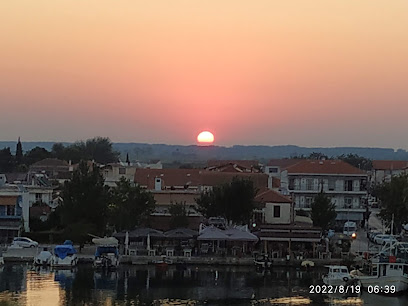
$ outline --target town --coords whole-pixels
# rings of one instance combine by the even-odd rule
[[[0,238],[3,245],[3,261],[33,260],[43,248],[51,250],[68,239],[74,243],[79,261],[92,262],[97,246],[91,240],[112,237],[122,263],[169,265],[167,264],[189,264],[259,265],[264,268],[269,265],[316,265],[353,262],[376,255],[385,241],[405,241],[405,224],[408,220],[404,197],[407,184],[408,163],[404,161],[371,160],[352,154],[334,158],[315,153],[307,157],[272,159],[263,164],[256,160],[209,160],[203,168],[192,167],[164,168],[160,161],[146,162],[121,160],[118,153],[113,151],[110,139],[99,137],[67,146],[55,144],[50,152],[42,148],[35,148],[23,154],[23,144],[18,140],[14,157],[9,148],[1,150],[0,199]]]

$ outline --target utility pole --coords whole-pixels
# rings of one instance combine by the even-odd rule
[[[394,219],[394,214],[392,214],[392,218],[391,225],[390,234],[393,235],[393,231]]]

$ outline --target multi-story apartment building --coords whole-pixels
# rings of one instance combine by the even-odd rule
[[[28,193],[18,186],[7,185],[5,182],[5,175],[0,174],[0,243],[8,243],[23,230],[27,232],[29,231],[29,208]]]
[[[300,160],[296,163],[289,166],[281,171],[281,189],[286,191],[293,199],[295,206],[295,210],[303,209],[309,211],[315,196],[323,190],[327,195],[336,206],[337,216],[336,220],[340,223],[350,220],[355,221],[362,221],[366,210],[367,188],[368,177],[367,173],[340,160]]]
[[[389,182],[393,176],[397,176],[407,172],[408,165],[408,161],[381,160],[373,160],[373,168],[371,172],[370,180],[371,184],[375,185],[380,184],[384,182]]]

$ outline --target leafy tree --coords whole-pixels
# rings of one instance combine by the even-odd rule
[[[115,187],[110,190],[111,195],[111,199],[109,207],[109,220],[111,225],[115,227],[117,231],[132,229],[138,225],[150,215],[154,211],[155,201],[153,195],[137,186],[133,185],[130,181],[122,177]]]
[[[172,229],[179,228],[184,228],[188,227],[189,224],[188,215],[185,203],[174,203],[176,204],[171,204],[169,211],[171,215],[170,226]]]
[[[52,157],[51,153],[44,148],[38,146],[29,151],[25,154],[24,159],[26,165],[31,165],[35,163],[44,159]]]
[[[77,163],[81,160],[94,160],[95,162],[104,164],[118,161],[119,153],[113,150],[112,143],[109,138],[100,137],[96,137],[91,139],[86,140],[86,142],[82,141],[78,141],[66,147],[61,143],[55,143],[52,148],[52,154],[54,157],[68,161],[70,160],[74,163]]]
[[[119,153],[113,150],[112,143],[109,138],[95,137],[95,138],[87,140],[85,146],[85,151],[86,155],[90,157],[89,159],[95,160],[95,162],[104,164],[118,161]]]
[[[107,217],[108,190],[104,185],[104,180],[98,168],[96,167],[89,168],[86,162],[81,162],[73,174],[72,180],[65,183],[62,194],[63,202],[60,208],[61,222],[64,227],[79,223],[94,225],[97,234],[102,234],[105,232]]]
[[[338,159],[342,160],[350,164],[355,167],[363,170],[368,171],[372,170],[373,166],[372,160],[358,155],[357,154],[353,154],[349,153],[351,154],[343,155],[345,154],[338,156]]]
[[[257,192],[251,180],[249,179],[240,179],[235,176],[230,183],[226,183],[219,186],[215,186],[211,191],[201,193],[199,198],[195,200],[199,207],[199,211],[206,217],[218,217],[216,216],[224,217],[227,221],[231,221],[235,223],[248,223],[252,215],[254,207],[254,198]]]
[[[0,150],[0,172],[4,172],[5,173],[13,171],[13,155],[12,157],[11,151],[9,147]]]
[[[387,225],[389,226],[391,223],[394,214],[394,224],[398,232],[401,230],[403,224],[408,223],[408,175],[404,174],[399,176],[392,177],[391,182],[386,182],[376,188],[376,196],[380,199],[381,203],[381,208],[380,215]]]
[[[65,148],[64,144],[60,143],[54,143],[52,147],[51,153],[53,157],[58,159],[63,160],[65,159],[65,152],[66,148]]]
[[[329,159],[328,156],[322,153],[318,152],[312,152],[307,158],[307,159],[320,160],[325,159]]]
[[[324,192],[320,192],[319,194],[315,196],[314,200],[311,206],[311,217],[314,226],[322,227],[323,231],[330,229],[328,228],[333,225],[337,214],[335,210],[335,204],[331,203],[330,199],[326,195]]]
[[[63,154],[63,159],[67,161],[72,161],[73,163],[77,163],[81,161],[82,160],[89,160],[89,158],[85,153],[85,146],[83,142],[77,142],[67,147],[66,147]]]

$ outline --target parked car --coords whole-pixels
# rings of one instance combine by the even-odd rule
[[[38,242],[32,240],[32,239],[25,237],[17,237],[13,239],[12,245],[21,247],[26,248],[31,248],[38,247]]]
[[[394,236],[388,235],[376,235],[374,238],[374,242],[377,244],[381,245],[385,242],[397,241],[397,240]]]

